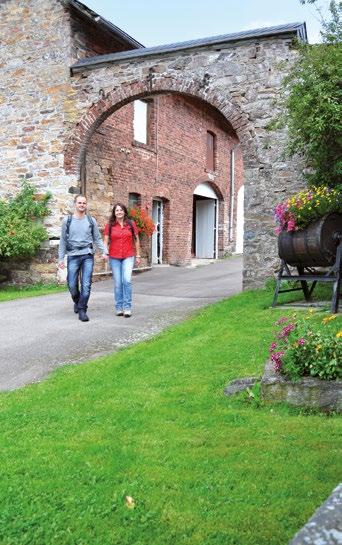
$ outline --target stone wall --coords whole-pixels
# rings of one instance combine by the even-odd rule
[[[244,167],[245,189],[244,287],[261,286],[278,264],[273,218],[273,208],[281,199],[297,190],[301,183],[301,165],[297,159],[285,160],[286,129],[269,130],[269,125],[281,112],[278,102],[281,82],[297,54],[291,49],[291,39],[273,37],[260,39],[258,43],[248,42],[228,44],[218,52],[212,46],[204,50],[176,53],[168,52],[154,58],[134,58],[77,73],[73,76],[73,84],[78,91],[77,99],[81,120],[71,140],[66,155],[66,168],[68,172],[78,174],[85,152],[94,130],[112,113],[135,98],[173,92],[201,99],[218,110],[232,126],[240,142]]]
[[[58,234],[61,215],[68,200],[67,189],[76,176],[66,175],[64,170],[65,122],[75,123],[77,118],[73,109],[73,99],[75,92],[71,83],[69,70],[70,54],[69,14],[57,0],[42,2],[38,0],[28,0],[24,2],[9,1],[1,5],[0,29],[2,45],[0,52],[1,75],[0,94],[0,120],[1,124],[0,141],[1,154],[0,167],[0,196],[11,194],[17,191],[21,180],[28,179],[42,192],[48,190],[53,193],[52,212],[46,223],[52,236]]]
[[[88,50],[89,54],[104,53],[123,50],[123,46],[113,40],[102,43],[105,37],[91,25],[81,28],[80,18],[66,9],[59,0],[9,0],[0,3],[0,33],[1,37],[0,60],[1,73],[0,92],[0,198],[13,195],[19,190],[21,181],[26,180],[35,185],[39,192],[50,191],[53,196],[50,206],[52,214],[44,221],[51,238],[43,246],[36,260],[1,264],[0,269],[11,270],[11,281],[21,282],[53,279],[55,274],[56,247],[60,232],[61,219],[72,207],[72,196],[68,191],[70,187],[78,184],[78,177],[64,171],[64,153],[69,134],[65,126],[74,127],[79,119],[75,97],[77,91],[72,84],[69,66]]]

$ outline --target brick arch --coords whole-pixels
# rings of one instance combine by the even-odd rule
[[[211,186],[211,187],[217,195],[217,199],[220,201],[224,201],[224,198],[220,188],[218,186],[215,182],[211,180],[208,176],[204,175],[199,178],[193,182],[191,182],[192,192],[193,193],[197,186],[201,184],[206,183]]]
[[[81,172],[89,142],[96,129],[113,113],[134,100],[148,96],[164,94],[177,94],[199,99],[205,102],[218,111],[232,127],[239,138],[242,150],[250,151],[251,143],[251,135],[253,128],[249,121],[248,115],[242,112],[239,107],[225,99],[214,91],[205,86],[202,81],[173,78],[169,76],[160,76],[151,83],[145,80],[124,84],[114,89],[96,103],[91,106],[86,114],[82,117],[65,149],[64,159],[64,166],[66,173],[75,174],[81,179]]]

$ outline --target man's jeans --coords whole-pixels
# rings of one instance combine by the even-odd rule
[[[68,287],[71,295],[74,302],[78,304],[78,309],[86,311],[90,294],[94,261],[94,256],[91,254],[84,255],[68,256],[67,261],[67,265],[68,269],[67,278]]]
[[[130,310],[132,305],[132,287],[131,280],[134,261],[134,256],[122,259],[110,258],[110,264],[115,282],[114,292],[115,306],[116,310]]]

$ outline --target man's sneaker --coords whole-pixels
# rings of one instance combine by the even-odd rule
[[[128,309],[129,310],[124,310],[124,314],[123,312],[124,317],[128,318],[131,317],[132,313],[132,311]]]
[[[74,313],[76,313],[76,315],[79,311],[78,307],[78,303],[75,302],[74,305]]]
[[[123,310],[116,310],[116,316],[123,316],[124,314]]]
[[[79,320],[83,322],[85,322],[89,321],[89,319],[87,315],[85,310],[81,309],[80,308],[78,313],[79,315]]]

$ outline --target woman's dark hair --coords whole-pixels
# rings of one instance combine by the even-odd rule
[[[128,218],[128,212],[127,207],[123,204],[119,202],[113,206],[113,207],[109,220],[109,232],[111,232],[111,229],[113,225],[114,225],[116,221],[115,212],[116,207],[121,207],[124,212],[124,222],[127,222]]]

